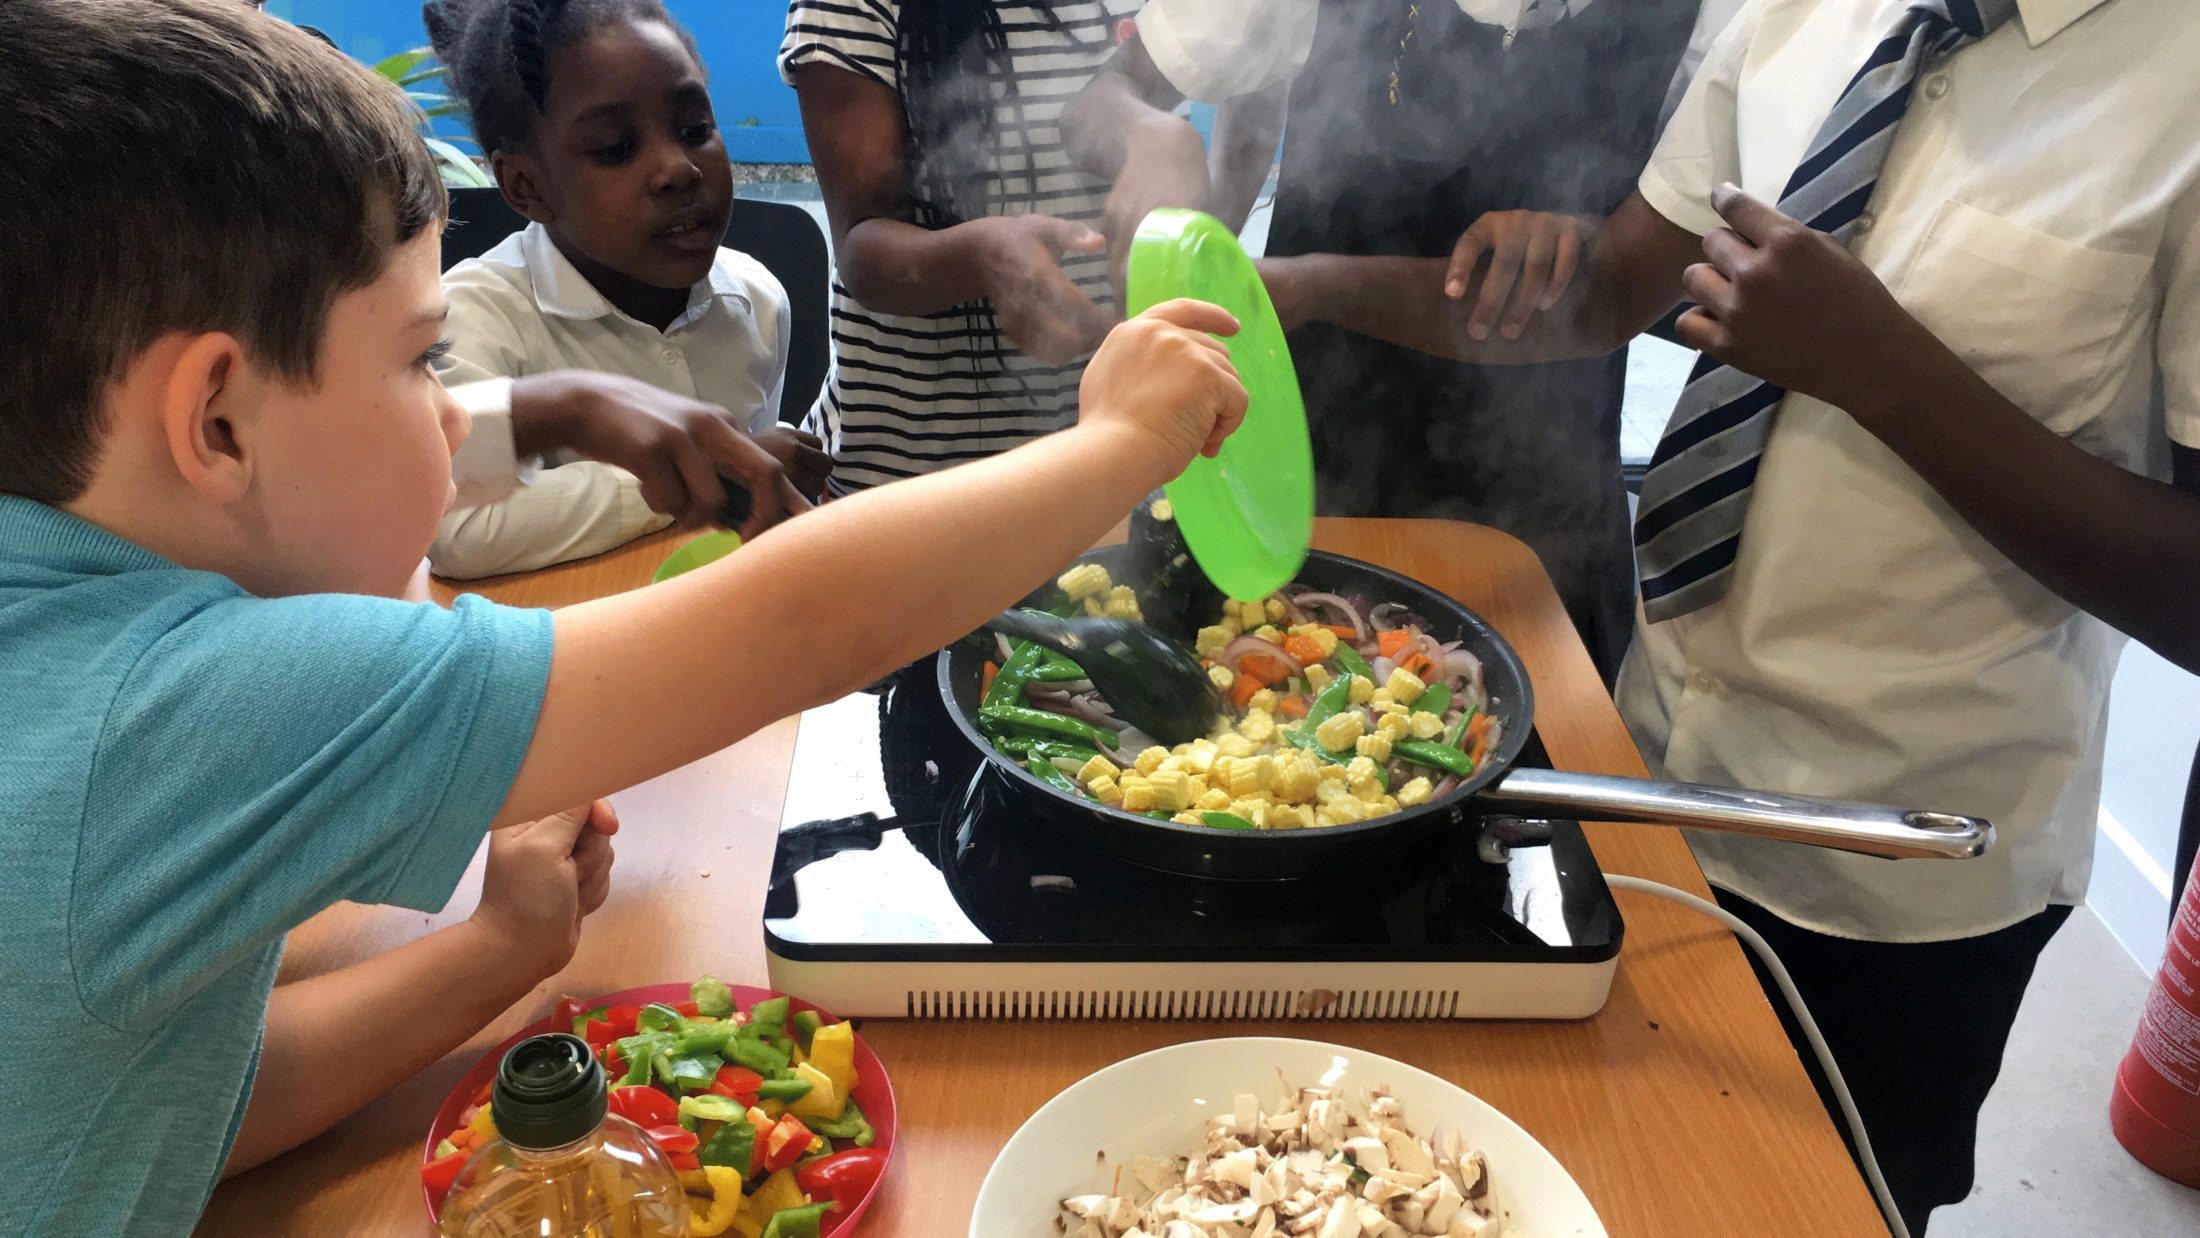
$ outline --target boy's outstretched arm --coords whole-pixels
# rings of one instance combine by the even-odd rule
[[[309,1140],[459,1046],[571,959],[583,918],[601,905],[608,890],[616,816],[601,802],[523,827],[491,834],[481,904],[471,918],[353,966],[277,987],[270,997],[261,1057],[244,1120],[222,1173],[241,1173]]]
[[[1366,257],[1320,254],[1262,260],[1260,270],[1286,328],[1320,321],[1431,354],[1471,363],[1514,364],[1601,355],[1617,349],[1654,323],[1682,299],[1681,273],[1700,256],[1700,238],[1663,217],[1637,192],[1598,226],[1581,269],[1559,299],[1544,309],[1533,296],[1519,297],[1525,253],[1502,246],[1482,248],[1464,239],[1454,258]]]
[[[1901,306],[1873,273],[1838,244],[1730,185],[1714,194],[1714,205],[1730,226],[1703,239],[1704,262],[1688,269],[1687,290],[1698,305],[1677,324],[1682,341],[1746,372],[1837,406],[1890,447],[1996,548],[2063,598],[2144,643],[2187,670],[2200,671],[2200,453],[2178,448],[2175,483],[2165,485],[2090,455],[2005,398]],[[2173,261],[2166,316],[2194,311],[2182,304]],[[2191,358],[2162,356],[2163,370],[2192,366]],[[2172,379],[2171,401],[2200,399]]]
[[[1235,319],[1213,306],[1180,300],[1116,328],[1085,370],[1078,424],[1004,454],[863,492],[777,530],[715,565],[646,589],[558,611],[550,679],[534,739],[497,821],[507,825],[607,794],[712,753],[777,719],[846,694],[972,631],[1090,547],[1157,485],[1179,473],[1195,453],[1213,450],[1243,417],[1246,397],[1217,335],[1236,331]]]

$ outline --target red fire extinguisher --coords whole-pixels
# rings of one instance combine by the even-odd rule
[[[2112,1130],[2134,1158],[2167,1178],[2200,1188],[2200,863],[2186,886],[2160,970],[2153,984],[2136,1038],[2119,1070],[2110,1108]]]

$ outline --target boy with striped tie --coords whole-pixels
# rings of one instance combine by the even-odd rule
[[[1650,764],[1675,777],[1978,813],[2002,828],[1995,851],[1962,866],[1902,865],[1755,840],[1695,838],[1696,854],[1724,902],[1770,937],[1827,1032],[1911,1229],[1969,1191],[1977,1120],[2038,953],[2086,892],[2109,683],[2124,633],[2193,668],[2200,660],[2200,76],[2200,16],[2187,0],[1751,0],[1710,54],[1630,200],[1603,224],[1583,273],[1548,312],[1511,293],[1521,262],[1502,256],[1475,282],[1475,263],[1315,256],[1271,263],[1270,285],[1287,320],[1321,319],[1463,360],[1526,361],[1614,349],[1687,296],[1681,338],[1704,352],[1649,469],[1636,530],[1643,610],[1616,696]]]

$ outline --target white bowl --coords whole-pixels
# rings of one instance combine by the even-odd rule
[[[1345,1069],[1338,1087],[1352,1098],[1372,1087],[1386,1087],[1404,1104],[1408,1128],[1424,1136],[1440,1125],[1457,1130],[1486,1155],[1499,1213],[1511,1226],[1510,1238],[1609,1238],[1587,1197],[1557,1160],[1528,1133],[1486,1102],[1438,1076],[1383,1056],[1327,1043],[1283,1038],[1243,1037],[1184,1043],[1129,1059],[1094,1073],[1060,1093],[1029,1118],[998,1154],[980,1189],[969,1238],[1053,1238],[1061,1199],[1109,1190],[1119,1165],[1126,1173],[1134,1155],[1170,1157],[1197,1153],[1210,1115],[1229,1111],[1237,1094],[1252,1093],[1266,1113],[1282,1098],[1283,1081],[1309,1086],[1340,1062]]]

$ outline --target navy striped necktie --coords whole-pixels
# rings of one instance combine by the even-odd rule
[[[1634,533],[1645,615],[1653,623],[1702,608],[1724,596],[1730,586],[1751,489],[1784,389],[1700,355],[1648,467]],[[1845,88],[1776,205],[1782,212],[1847,244],[1855,233],[1918,79],[1930,65],[1991,32],[2015,13],[2018,0],[1915,0]]]

